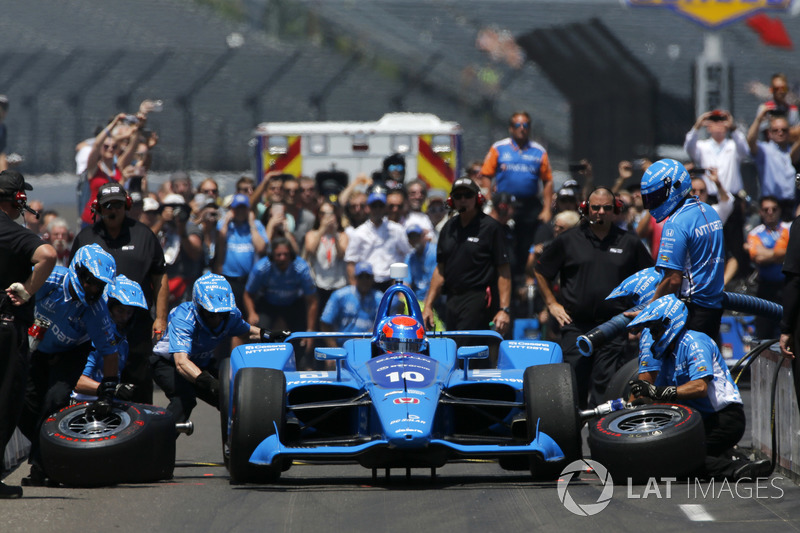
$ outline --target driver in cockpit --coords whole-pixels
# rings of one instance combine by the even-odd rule
[[[421,322],[410,316],[404,315],[394,315],[383,320],[378,329],[378,346],[387,353],[410,353],[421,354],[427,347],[427,342],[423,325]]]

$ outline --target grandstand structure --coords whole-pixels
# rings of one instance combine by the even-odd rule
[[[533,136],[548,147],[556,167],[566,169],[566,161],[586,156],[596,163],[599,184],[612,180],[618,158],[654,155],[658,144],[680,144],[693,119],[693,64],[702,50],[705,30],[665,9],[629,8],[617,0],[273,0],[226,1],[231,5],[247,5],[238,17],[190,0],[70,0],[0,0],[0,92],[10,97],[8,150],[25,155],[24,172],[60,172],[73,168],[74,146],[117,111],[133,112],[143,98],[163,99],[165,111],[150,118],[161,139],[154,165],[156,170],[189,169],[225,170],[249,168],[251,153],[248,141],[255,125],[263,121],[376,120],[389,111],[430,112],[464,127],[464,161],[482,157],[492,142],[506,135],[506,119],[513,110],[527,109],[533,117]],[[731,106],[736,119],[746,124],[753,118],[759,100],[748,91],[750,81],[767,83],[772,72],[784,71],[792,83],[800,78],[800,65],[791,61],[793,52],[767,47],[741,22],[719,30],[725,57],[732,63]],[[479,43],[487,30],[493,36],[511,35],[524,53],[522,63],[492,57]],[[797,24],[786,24],[791,37],[797,39]]]

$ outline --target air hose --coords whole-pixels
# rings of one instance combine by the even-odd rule
[[[602,346],[605,342],[618,336],[624,332],[628,324],[634,318],[624,316],[624,313],[620,313],[604,323],[599,325],[583,335],[579,336],[576,343],[579,351],[583,356],[590,356],[596,348]],[[783,310],[782,306],[763,299],[738,293],[723,292],[722,305],[724,309],[762,316],[778,320],[782,318]],[[634,312],[642,309],[645,305],[638,305],[624,312]]]

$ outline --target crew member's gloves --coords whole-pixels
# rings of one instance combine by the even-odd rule
[[[104,377],[97,390],[97,400],[90,405],[86,411],[86,417],[101,418],[108,416],[112,411],[113,401],[118,383],[117,377]]]
[[[125,401],[132,401],[136,387],[136,385],[128,383],[120,383],[116,385],[115,393],[115,397],[120,400]]]
[[[291,333],[290,331],[280,331],[272,332],[263,328],[261,331],[261,342],[281,342],[285,340]]]
[[[207,392],[214,397],[218,397],[219,393],[219,380],[211,375],[209,372],[204,370],[195,380],[195,385],[200,389]]]
[[[656,386],[644,380],[637,379],[629,382],[631,394],[638,398],[641,397],[645,397],[660,401],[675,401],[677,398],[677,387],[673,386]]]

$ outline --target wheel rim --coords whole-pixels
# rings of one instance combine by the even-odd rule
[[[626,413],[613,420],[609,425],[609,429],[618,433],[629,434],[652,433],[652,432],[659,431],[680,421],[682,417],[678,411],[667,408],[649,408],[645,410]]]
[[[115,408],[108,416],[100,418],[86,417],[86,408],[75,410],[60,421],[58,425],[59,431],[64,435],[79,439],[85,439],[90,438],[94,439],[107,437],[117,433],[130,425],[131,421],[130,417],[127,412]]]

